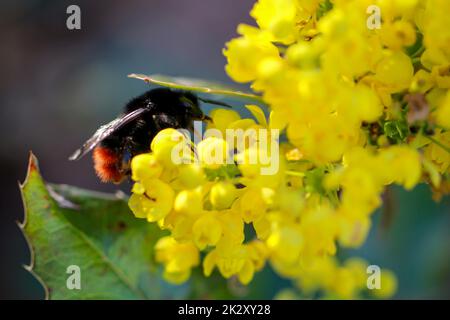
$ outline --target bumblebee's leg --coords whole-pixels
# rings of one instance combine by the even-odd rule
[[[130,176],[131,174],[131,161],[134,155],[132,150],[135,150],[136,146],[136,145],[131,136],[129,136],[124,138],[124,143],[121,150],[122,159],[121,160],[118,164],[118,169],[121,174],[125,176]]]

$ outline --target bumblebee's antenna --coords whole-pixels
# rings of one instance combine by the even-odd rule
[[[228,108],[232,108],[232,106],[226,103],[219,101],[207,99],[202,98],[198,97],[199,100],[205,103],[213,104],[226,107]]]

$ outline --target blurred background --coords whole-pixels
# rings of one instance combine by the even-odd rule
[[[101,184],[95,175],[89,156],[78,162],[68,162],[67,157],[102,124],[114,118],[130,98],[144,92],[149,87],[143,82],[125,77],[128,73],[161,74],[202,78],[231,83],[224,71],[225,60],[221,52],[225,42],[235,36],[235,28],[240,22],[253,23],[248,14],[254,0],[131,0],[126,2],[117,0],[85,1],[2,0],[0,4],[0,63],[2,75],[0,79],[0,131],[2,139],[0,150],[0,299],[40,299],[44,297],[40,284],[21,266],[30,262],[30,254],[16,221],[23,221],[23,209],[17,182],[25,178],[29,150],[33,150],[39,160],[42,173],[46,180],[55,183],[63,183],[101,191],[116,191],[118,186]],[[342,252],[343,256],[360,255],[383,268],[391,268],[399,277],[399,289],[396,298],[450,298],[450,202],[448,197],[439,203],[433,202],[428,188],[423,185],[408,193],[398,189],[392,189],[389,210],[393,215],[390,225],[384,228],[382,222],[383,209],[375,215],[373,228],[365,246],[359,250]],[[267,267],[261,274],[257,275],[246,297],[272,299],[279,290],[290,287],[290,282],[279,278]],[[66,25],[66,7],[76,3],[81,9],[81,30],[67,30]]]

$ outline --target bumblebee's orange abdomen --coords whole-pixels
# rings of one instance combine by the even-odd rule
[[[119,170],[119,165],[121,161],[119,157],[114,151],[110,149],[105,147],[97,146],[93,151],[94,168],[98,176],[102,182],[111,182],[118,183],[122,181],[124,177],[122,173]]]

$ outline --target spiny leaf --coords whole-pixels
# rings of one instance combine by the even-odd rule
[[[27,177],[21,188],[25,211],[25,220],[20,226],[26,237],[30,247],[32,262],[26,268],[36,275],[45,288],[46,298],[55,299],[132,299],[159,298],[163,293],[164,286],[168,288],[156,275],[156,266],[152,259],[153,245],[160,232],[155,225],[134,218],[123,199],[91,192],[66,186],[52,186],[54,191],[78,207],[77,210],[60,207],[50,195],[47,187],[40,174],[36,158],[31,153]],[[67,288],[66,281],[69,276],[66,272],[69,265],[78,265],[81,271],[81,290]]]

